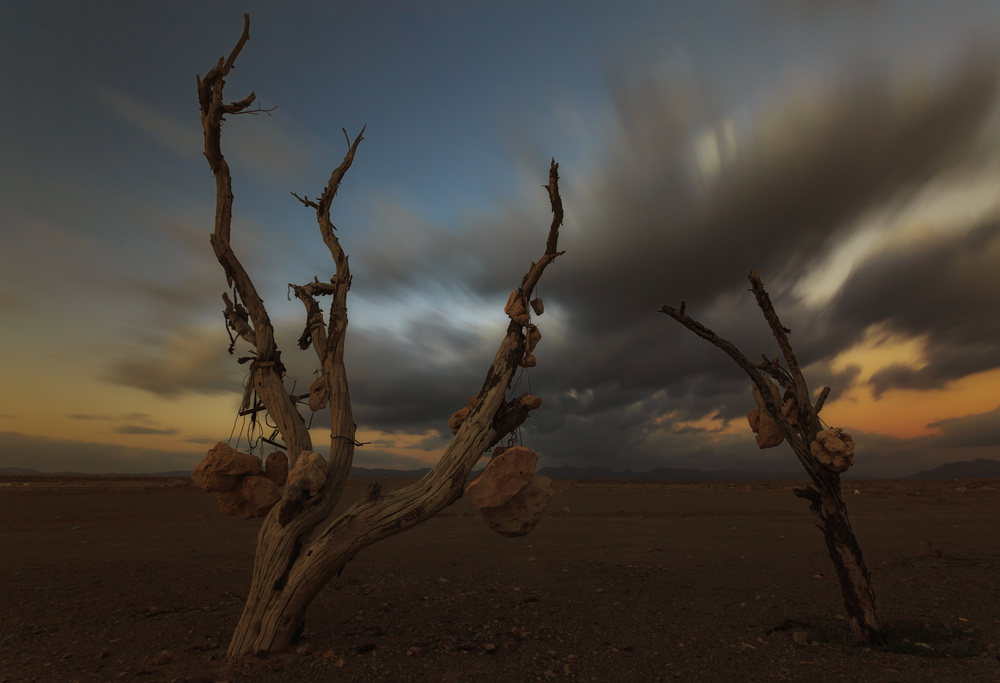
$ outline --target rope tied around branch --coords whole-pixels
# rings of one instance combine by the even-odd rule
[[[342,439],[353,443],[357,447],[362,447],[366,445],[369,445],[373,442],[361,442],[353,438],[340,435],[335,435],[330,438],[337,439]]]

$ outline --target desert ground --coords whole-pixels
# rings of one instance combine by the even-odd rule
[[[844,482],[853,523],[871,570],[889,643],[885,648],[857,647],[849,640],[837,581],[820,533],[813,525],[805,502],[791,495],[798,482],[559,482],[549,516],[528,536],[513,540],[494,534],[461,499],[431,522],[364,550],[318,597],[307,615],[303,638],[292,651],[229,663],[224,653],[248,588],[258,522],[219,516],[215,497],[179,480],[5,478],[0,481],[0,681],[547,681],[1000,681],[1000,482],[991,480],[924,482]],[[367,482],[350,485],[344,502],[354,502]],[[386,489],[407,482],[383,480]]]

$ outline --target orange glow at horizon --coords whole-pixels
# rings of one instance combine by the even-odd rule
[[[894,364],[903,364],[919,370],[927,365],[925,357],[926,337],[906,337],[888,331],[878,324],[869,328],[860,343],[838,355],[830,364],[831,369],[838,372],[855,365],[859,371],[854,383],[839,398],[823,407],[822,418],[826,423],[851,429],[907,438],[940,433],[938,429],[932,428],[927,425],[941,420],[986,412],[1000,405],[1000,369],[981,372],[952,382],[942,389],[923,390],[911,389],[890,389],[875,399],[866,383],[877,371]]]
[[[887,391],[877,400],[872,397],[868,387],[853,387],[835,401],[828,403],[821,414],[826,423],[851,429],[908,438],[940,433],[938,429],[927,427],[931,423],[946,419],[984,413],[1000,406],[1000,368],[964,377],[938,390],[909,390],[895,389]]]

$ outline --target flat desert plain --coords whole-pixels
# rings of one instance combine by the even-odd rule
[[[549,514],[531,535],[514,540],[495,535],[461,499],[430,522],[366,549],[319,595],[307,614],[303,638],[292,651],[228,663],[224,652],[248,590],[258,522],[219,516],[216,498],[178,480],[68,480],[7,478],[0,482],[0,615],[0,681],[549,681],[1000,681],[1000,483],[990,480],[931,482],[845,482],[845,497],[877,591],[888,647],[860,648],[849,641],[837,579],[805,503],[790,492],[798,482],[560,482]],[[355,481],[346,492],[345,503],[358,499],[367,481]],[[407,482],[384,480],[387,490]]]

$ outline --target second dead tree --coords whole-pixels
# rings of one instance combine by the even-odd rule
[[[784,368],[776,355],[771,360],[764,356],[761,363],[753,363],[734,345],[685,313],[685,304],[678,309],[665,305],[657,309],[722,350],[740,366],[753,382],[753,394],[759,408],[747,415],[761,448],[773,446],[787,440],[812,481],[811,485],[795,489],[795,494],[809,501],[818,526],[822,532],[839,580],[849,623],[856,641],[865,644],[882,644],[883,636],[877,613],[875,596],[861,550],[853,531],[842,495],[840,475],[853,464],[853,439],[838,428],[825,428],[818,415],[831,389],[825,386],[814,404],[788,337],[790,331],[783,326],[761,281],[759,271],[753,270],[749,275],[752,291],[784,357]]]

